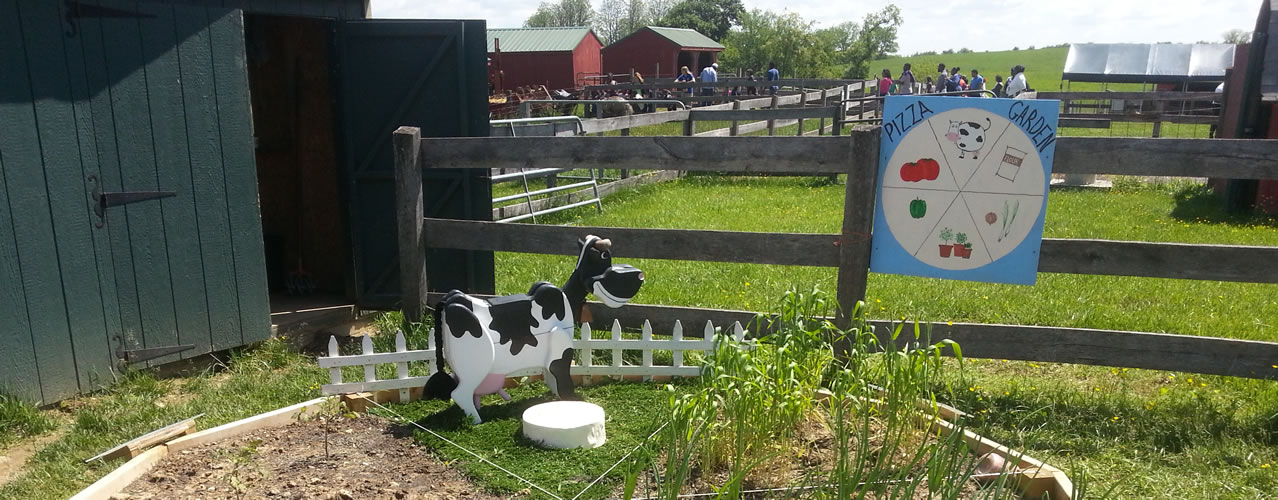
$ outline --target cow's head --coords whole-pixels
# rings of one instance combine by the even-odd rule
[[[616,308],[626,303],[636,295],[645,280],[642,270],[629,265],[613,265],[611,257],[611,241],[589,234],[584,240],[579,240],[580,254],[574,274],[581,280],[586,289],[609,307]]]

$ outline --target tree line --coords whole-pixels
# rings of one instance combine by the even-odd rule
[[[861,22],[846,22],[825,28],[794,13],[779,13],[758,9],[746,10],[740,0],[600,0],[597,11],[588,0],[559,0],[555,2],[542,2],[535,13],[524,22],[526,27],[589,26],[606,44],[614,42],[645,26],[652,25],[696,30],[726,47],[719,61],[724,69],[765,69],[774,61],[785,76],[803,78],[867,78],[871,76],[870,63],[898,50],[897,32],[902,22],[900,10],[894,4],[866,15]]]

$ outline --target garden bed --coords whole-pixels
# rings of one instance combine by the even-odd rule
[[[340,416],[330,424],[317,420],[296,422],[286,426],[261,429],[228,439],[173,453],[124,490],[132,499],[205,497],[212,498],[342,498],[492,499],[497,497],[479,493],[479,488],[401,434],[402,426],[372,415]]]

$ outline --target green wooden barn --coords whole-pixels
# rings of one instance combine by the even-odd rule
[[[261,341],[271,334],[271,309],[352,303],[363,308],[392,308],[398,300],[390,136],[396,126],[413,124],[432,136],[487,136],[484,21],[368,20],[368,0],[0,0],[0,368],[0,391],[43,404],[108,385],[129,366],[162,364]],[[431,216],[486,219],[492,206],[489,184],[475,173],[430,172]],[[430,272],[440,286],[492,291],[492,254],[439,251]]]

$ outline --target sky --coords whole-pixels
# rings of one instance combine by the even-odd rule
[[[867,13],[893,3],[901,8],[904,21],[898,36],[901,54],[967,48],[978,51],[1072,43],[1131,43],[1221,41],[1223,33],[1230,29],[1253,30],[1262,0],[1028,0],[981,0],[969,1],[907,0],[834,1],[828,0],[742,0],[747,9],[794,12],[824,28],[848,21],[858,21]],[[486,19],[490,28],[519,27],[536,9],[541,0],[372,0],[372,15],[379,18]],[[600,0],[591,0],[597,8]]]

